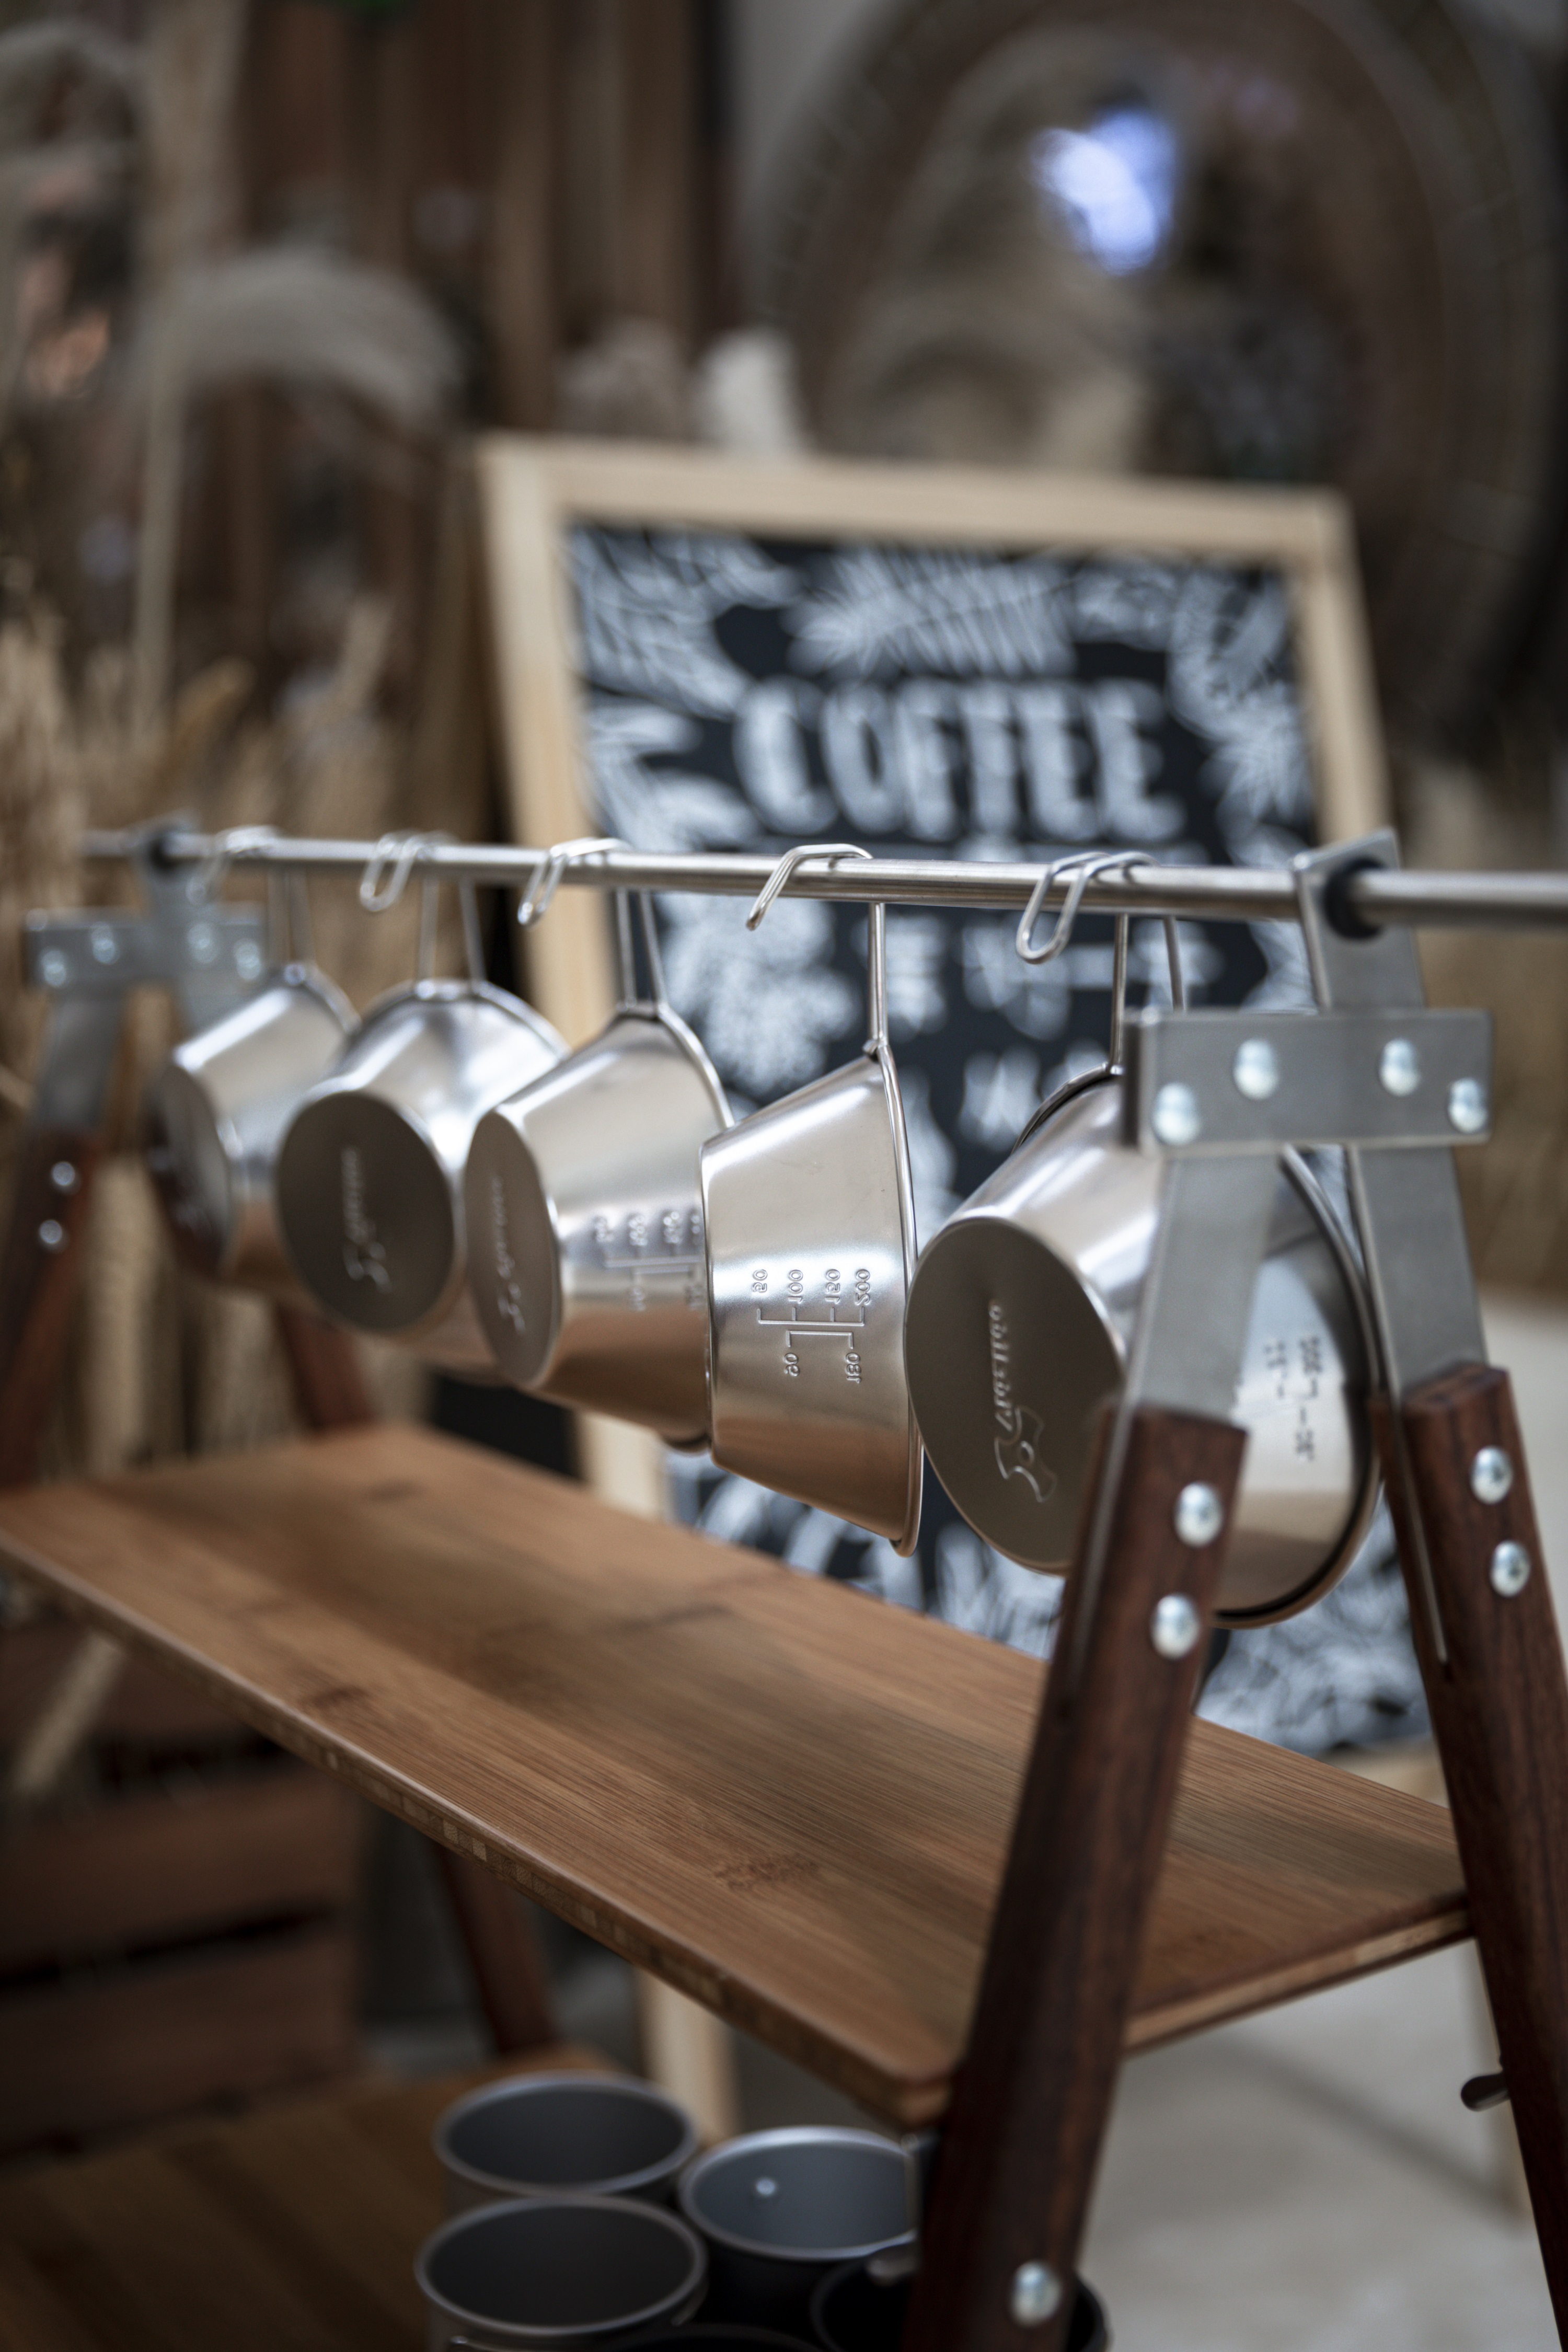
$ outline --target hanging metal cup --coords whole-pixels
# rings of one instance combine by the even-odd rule
[[[147,1166],[181,1258],[208,1278],[260,1289],[289,1302],[304,1298],[279,1240],[272,1192],[275,1163],[281,1135],[301,1098],[336,1061],[358,1026],[352,1004],[312,962],[302,878],[274,872],[268,877],[272,939],[269,968],[252,994],[221,1019],[176,1045],[149,1087],[142,1113],[142,1140]],[[248,828],[224,835],[204,878],[204,895],[211,895],[235,848],[271,829]]]
[[[753,1115],[702,1147],[701,1171],[710,1332],[711,1452],[717,1465],[887,1537],[904,1554],[913,1550],[919,1525],[922,1454],[904,1373],[901,1328],[916,1245],[909,1153],[897,1073],[888,1042],[884,907],[868,908],[869,1038],[858,1060]],[[782,858],[747,919],[754,928],[803,857],[869,855],[860,847],[829,845],[796,848]]]
[[[1021,1565],[1060,1573],[1069,1567],[1102,1408],[1120,1388],[1160,1215],[1162,1165],[1122,1141],[1121,1071],[1116,1062],[1061,1087],[1030,1120],[1011,1157],[926,1245],[910,1290],[905,1351],[914,1404],[935,1471],[953,1502],[983,1539]],[[1228,1625],[1265,1622],[1303,1608],[1341,1575],[1359,1546],[1376,1486],[1365,1400],[1374,1355],[1360,1271],[1321,1190],[1297,1154],[1285,1153],[1233,1414],[1249,1435],[1216,1613]],[[1070,900],[1051,946],[1059,952],[1077,907]]]
[[[699,1041],[666,1002],[655,927],[647,898],[638,898],[651,995],[639,997],[628,898],[616,896],[621,984],[616,1012],[599,1036],[481,1118],[476,1129],[465,1183],[470,1291],[489,1347],[507,1377],[528,1392],[646,1424],[676,1444],[702,1444],[707,1439],[707,1327],[698,1158],[703,1142],[732,1123],[721,1085]],[[520,909],[520,920],[537,919],[554,887],[543,878]],[[569,844],[552,853],[557,877],[568,863],[606,844]]]
[[[376,1001],[347,1053],[300,1108],[282,1143],[278,1168],[278,1214],[289,1258],[314,1301],[339,1323],[410,1346],[432,1362],[470,1377],[495,1378],[495,1368],[467,1290],[462,1179],[475,1125],[486,1110],[563,1058],[566,1048],[552,1028],[520,999],[485,982],[472,885],[460,886],[469,975],[462,980],[431,978],[438,885],[425,884],[418,978]],[[383,843],[362,884],[362,902],[377,911],[395,901],[418,856],[418,839]],[[375,887],[391,858],[396,862],[386,887]]]

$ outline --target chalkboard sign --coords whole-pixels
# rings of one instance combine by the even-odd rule
[[[1315,840],[1381,822],[1382,791],[1338,509],[1325,499],[831,467],[767,467],[610,448],[501,443],[487,457],[502,674],[516,701],[510,731],[518,833],[535,841],[603,831],[650,850],[773,853],[802,841],[852,840],[887,856],[1036,861],[1098,845],[1196,864],[1279,865]],[[1045,1091],[1106,1056],[1112,954],[1109,919],[1084,919],[1061,961],[1031,969],[1014,951],[1014,916],[896,907],[887,921],[889,1024],[903,1088],[921,1236],[929,1235],[1004,1158]],[[786,898],[749,934],[744,900],[670,894],[657,909],[670,996],[712,1055],[739,1115],[849,1059],[865,1034],[865,912]],[[704,1465],[685,1468],[684,1508],[714,1531],[1033,1649],[1047,1646],[1060,1588],[991,1552],[959,1518],[929,1470],[920,1551],[901,1561],[887,1542]],[[1183,970],[1193,1003],[1286,1006],[1311,1002],[1296,926],[1182,923]],[[1131,1002],[1169,1001],[1163,933],[1154,919],[1133,926]],[[576,940],[556,948],[557,969],[594,952],[597,908],[578,898]],[[563,1026],[592,1024],[534,973],[542,1010]]]

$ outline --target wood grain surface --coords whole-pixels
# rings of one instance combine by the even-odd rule
[[[1415,1576],[1409,1576],[1413,1627],[1467,1874],[1474,1890],[1476,1931],[1558,2327],[1568,2343],[1568,1682],[1510,1382],[1505,1371],[1473,1364],[1411,1391],[1401,1413],[1447,1654],[1437,1658]],[[1489,1503],[1472,1491],[1470,1469],[1482,1448],[1500,1448],[1512,1467],[1509,1492]],[[1532,1567],[1522,1591],[1500,1594],[1488,1571],[1499,1543],[1522,1545]],[[1403,1489],[1392,1465],[1389,1479],[1404,1560],[1412,1558]],[[1389,1462],[1387,1415],[1378,1428]]]
[[[1020,2328],[1010,2309],[1012,2284],[1022,2265],[1045,2263],[1060,2282],[1071,2281],[1121,2063],[1150,1896],[1162,1863],[1246,1446],[1245,1432],[1231,1423],[1144,1405],[1130,1412],[1095,1587],[1084,1570],[1095,1552],[1098,1510],[1085,1507],[1058,1637],[1058,1667],[1048,1678],[985,1962],[972,2038],[958,2073],[935,2170],[922,2263],[902,2340],[903,2352],[1016,2352]],[[1184,1543],[1175,1529],[1178,1496],[1192,1480],[1205,1481],[1220,1502],[1215,1538],[1201,1548]],[[1184,1656],[1162,1656],[1150,1636],[1153,1612],[1166,1595],[1186,1598],[1195,1611],[1194,1639]],[[1058,2310],[1030,2331],[1041,2352],[1062,2352],[1073,2317],[1074,2296],[1064,2292]],[[1100,1490],[1114,1418],[1106,1414],[1089,1496]]]
[[[428,2142],[444,2106],[476,2084],[503,2074],[603,2067],[593,2053],[559,2046],[464,2074],[400,2086],[379,2083],[281,2103],[237,2121],[190,2123],[115,2152],[38,2169],[0,2184],[0,2344],[37,2352],[419,2352],[424,2306],[412,2273],[416,2249],[444,2218],[439,2172]]]
[[[381,1425],[235,1456],[162,1466],[97,1485],[0,1494],[0,1563],[230,1706],[246,1719],[889,2116],[910,2124],[942,2113],[968,2024],[1044,1678],[1030,1659],[750,1553],[612,1509],[574,1485],[425,1430]],[[1189,1741],[1129,2029],[1131,2047],[1156,2042],[1449,1942],[1469,1927],[1448,1817],[1439,1808],[1200,1723]]]

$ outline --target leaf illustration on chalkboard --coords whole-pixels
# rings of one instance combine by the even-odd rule
[[[725,717],[736,711],[751,680],[724,653],[714,632],[716,617],[737,604],[777,609],[798,593],[799,580],[739,536],[650,535],[580,527],[571,534],[582,667],[589,684],[652,697],[702,716]]]
[[[795,635],[791,658],[800,668],[860,677],[932,671],[960,677],[1038,677],[1071,666],[1062,565],[1038,555],[1008,560],[947,551],[861,547],[837,551],[824,561],[811,592],[793,607],[788,618]]]
[[[1074,636],[1080,641],[1107,640],[1160,650],[1168,644],[1173,616],[1184,578],[1183,571],[1173,565],[1132,562],[1084,564],[1072,578],[1072,622]]]
[[[1189,575],[1172,618],[1166,693],[1173,711],[1214,748],[1203,774],[1216,793],[1220,821],[1228,836],[1270,817],[1304,824],[1311,818],[1311,781],[1295,686],[1289,675],[1289,616],[1283,588],[1275,578],[1244,586],[1232,575],[1200,569]]]
[[[1048,1658],[1062,1605],[1064,1580],[1022,1568],[992,1549],[966,1527],[952,1523],[941,1530],[935,1548],[936,1612],[947,1622],[1037,1656]]]
[[[959,1196],[952,1185],[957,1164],[957,1150],[939,1124],[931,1106],[930,1076],[925,1070],[908,1066],[901,1074],[900,1087],[909,1150],[917,1234],[923,1238],[934,1234],[959,1205]]]
[[[603,829],[641,850],[676,854],[748,842],[760,829],[752,812],[734,792],[710,778],[647,766],[652,758],[692,751],[700,742],[700,729],[693,720],[663,706],[601,695],[592,698],[587,711],[588,751],[597,821]]]
[[[833,911],[818,900],[780,899],[757,931],[747,932],[743,901],[673,897],[660,905],[669,920],[661,943],[668,987],[676,1009],[700,1032],[722,1076],[763,1099],[816,1076],[826,1067],[830,1043],[855,1028],[863,1016],[861,993],[832,966]]]

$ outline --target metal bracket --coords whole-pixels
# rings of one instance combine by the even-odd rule
[[[1130,1029],[1125,1109],[1127,1139],[1142,1149],[1194,1157],[1330,1146],[1405,1150],[1485,1139],[1490,1125],[1491,1016],[1479,1012],[1273,1013],[1149,1011]]]
[[[268,965],[268,919],[262,909],[212,906],[205,870],[161,864],[158,845],[181,820],[164,819],[137,833],[132,861],[148,905],[142,914],[117,908],[29,913],[24,930],[25,977],[50,998],[49,1015],[37,1066],[30,1125],[93,1132],[100,1126],[126,994],[136,986],[159,985],[174,989],[187,1029],[203,1028],[241,1002],[263,980]]]

